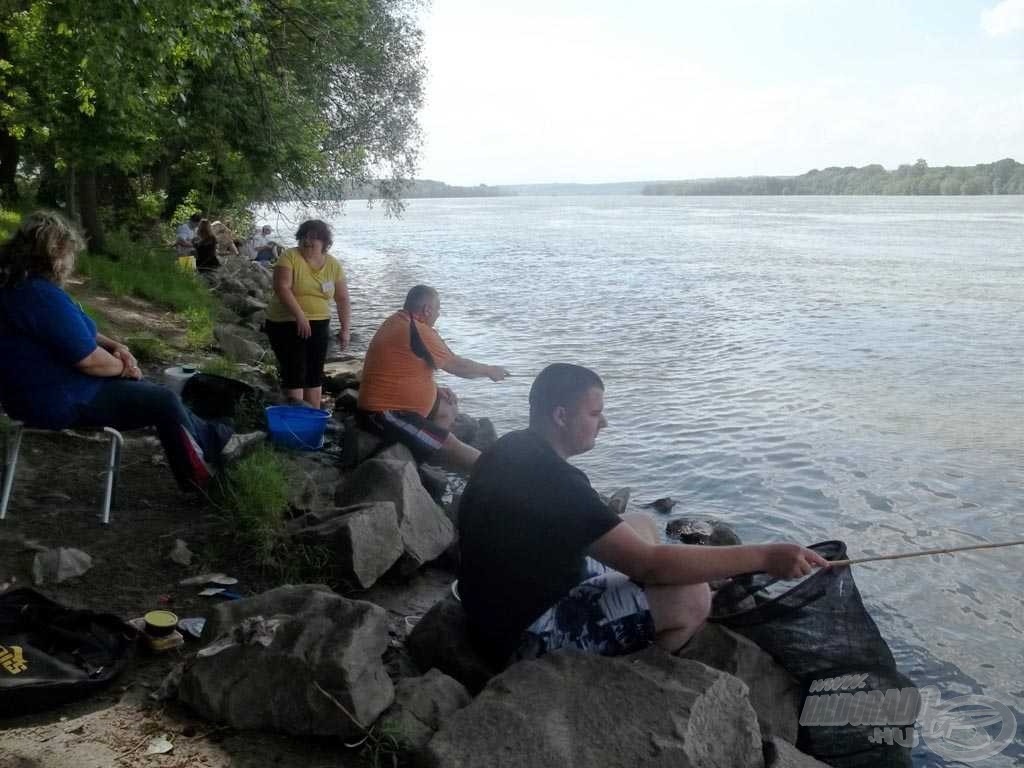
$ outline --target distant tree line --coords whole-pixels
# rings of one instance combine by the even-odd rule
[[[930,167],[923,158],[910,165],[900,165],[895,171],[886,171],[883,166],[876,164],[861,167],[830,167],[823,170],[814,169],[802,175],[790,177],[744,177],[650,183],[643,188],[644,195],[969,195],[1024,194],[1024,165],[1007,158],[993,163],[964,167]]]
[[[296,196],[314,186],[330,195],[343,184],[379,179],[374,188],[385,199],[397,202],[402,182],[413,177],[420,145],[418,117],[425,71],[417,0],[0,0],[0,204],[19,205],[19,196],[62,209],[81,220],[94,250],[102,250],[107,227],[143,228],[164,217],[196,210],[222,211],[254,201]]]
[[[398,189],[403,199],[426,198],[458,198],[508,196],[514,193],[504,188],[482,184],[475,186],[453,186],[439,181],[418,179],[403,182]],[[345,199],[376,199],[382,197],[382,191],[378,182],[349,184],[343,191]]]

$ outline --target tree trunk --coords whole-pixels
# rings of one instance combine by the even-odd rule
[[[18,192],[16,184],[16,174],[20,156],[20,149],[19,142],[9,134],[4,126],[0,124],[0,202],[13,203],[18,200]]]
[[[81,223],[86,235],[90,252],[104,252],[106,247],[104,231],[99,216],[96,170],[92,169],[80,171],[77,175],[77,185],[78,201]]]
[[[18,193],[15,180],[20,156],[20,149],[18,141],[9,133],[6,125],[0,122],[0,202],[10,203],[18,201]],[[11,57],[9,47],[9,43],[6,34],[0,33],[0,58],[10,62]]]

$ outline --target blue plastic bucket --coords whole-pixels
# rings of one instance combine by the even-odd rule
[[[325,429],[330,415],[327,411],[307,407],[282,405],[265,408],[270,441],[280,447],[301,450],[318,450],[323,446]]]

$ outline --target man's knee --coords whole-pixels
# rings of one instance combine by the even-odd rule
[[[458,414],[458,409],[456,404],[442,396],[438,396],[435,406],[430,416],[430,420],[447,430],[453,426]]]
[[[708,584],[682,585],[649,586],[645,590],[657,633],[683,629],[695,630],[705,622],[711,613],[712,595]]]

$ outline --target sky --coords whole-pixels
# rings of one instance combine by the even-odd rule
[[[428,76],[422,122],[424,141],[418,177],[459,185],[567,182],[583,183],[753,175],[793,175],[815,168],[880,163],[889,169],[924,158],[931,165],[971,165],[1012,157],[1024,163],[1024,0],[617,0],[434,0],[421,12]]]

